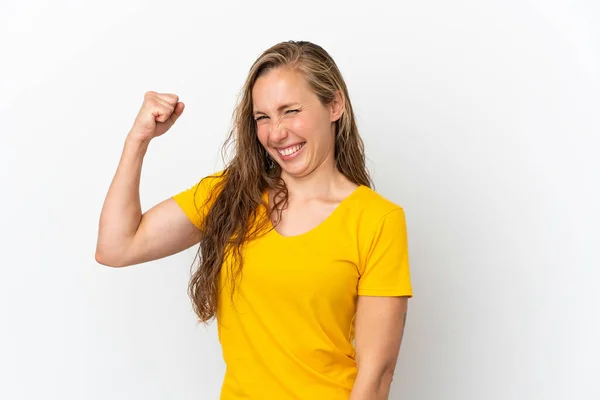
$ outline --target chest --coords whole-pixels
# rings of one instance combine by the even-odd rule
[[[289,303],[300,303],[326,306],[351,301],[356,297],[359,278],[358,266],[358,252],[352,240],[341,232],[334,233],[318,230],[296,237],[284,237],[273,231],[262,238],[248,244],[243,253],[243,266],[237,287],[245,297],[266,302]],[[226,275],[222,279],[228,279]]]
[[[275,225],[276,232],[281,236],[288,237],[301,235],[311,231],[325,222],[333,213],[339,204],[339,202],[315,202],[300,204],[291,203],[286,209],[281,212],[279,219],[271,222]],[[273,218],[277,218],[276,214]]]

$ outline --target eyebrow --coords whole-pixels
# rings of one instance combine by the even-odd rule
[[[299,103],[286,103],[288,104],[284,104],[278,107],[277,111],[280,112],[284,109],[286,108],[293,107],[297,105],[299,105]],[[253,115],[262,114],[266,115],[267,114],[261,111],[257,110],[255,111],[254,111]]]

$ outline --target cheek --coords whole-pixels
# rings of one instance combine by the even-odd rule
[[[257,128],[257,134],[258,140],[264,145],[262,146],[266,146],[268,139],[269,134],[268,132],[268,128],[265,123],[264,125],[258,125]]]
[[[312,140],[319,137],[321,134],[322,128],[316,118],[307,116],[305,117],[299,117],[292,120],[289,125],[289,129],[296,134],[307,140]]]

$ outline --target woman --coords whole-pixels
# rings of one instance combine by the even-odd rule
[[[235,112],[235,124],[225,145],[234,144],[234,155],[223,170],[211,175],[141,214],[139,188],[142,160],[150,140],[166,132],[183,112],[184,106],[175,95],[149,92],[127,138],[122,157],[102,210],[96,258],[102,264],[119,267],[142,263],[171,255],[199,243],[199,267],[190,280],[189,293],[201,322],[217,318],[219,337],[227,367],[220,399],[277,399],[370,400],[387,399],[403,333],[408,299],[411,295],[405,216],[402,208],[372,190],[363,149],[344,79],[329,54],[315,43],[291,41],[280,43],[265,51],[252,65]]]

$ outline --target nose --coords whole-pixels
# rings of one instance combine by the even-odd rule
[[[270,126],[269,137],[270,140],[275,143],[280,142],[286,139],[288,135],[287,130],[281,119],[277,120],[273,120]]]

